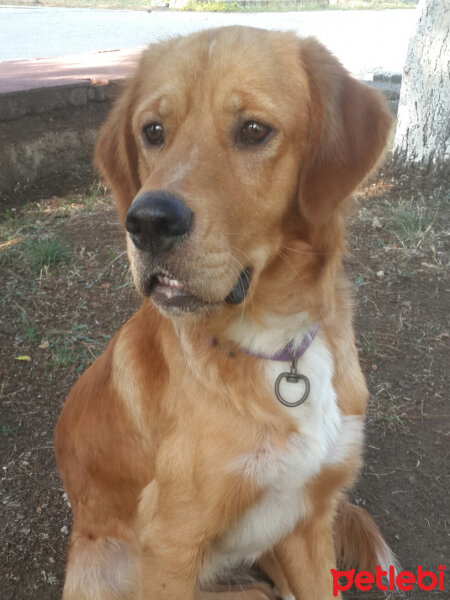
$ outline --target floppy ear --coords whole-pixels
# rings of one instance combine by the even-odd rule
[[[329,51],[313,38],[308,38],[302,42],[302,62],[307,75],[310,89],[311,129],[311,140],[310,149],[303,172],[300,188],[300,207],[307,221],[320,225],[325,222],[342,201],[346,199],[376,164],[385,146],[393,120],[383,96],[378,92],[352,78],[339,62]]]
[[[138,160],[137,149],[132,130],[131,122],[137,95],[137,82],[132,78],[125,85],[124,89],[116,101],[105,123],[101,129],[96,145],[94,162],[97,168],[113,192],[121,223],[124,224],[127,211],[141,185],[138,174]]]

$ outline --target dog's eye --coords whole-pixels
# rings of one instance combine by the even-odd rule
[[[244,125],[240,133],[240,139],[241,143],[249,145],[254,145],[262,143],[267,137],[271,130],[268,126],[264,125],[261,123],[254,121],[247,121]]]
[[[162,125],[158,123],[150,123],[143,128],[143,132],[146,139],[149,144],[154,145],[161,145],[164,141],[164,130]]]

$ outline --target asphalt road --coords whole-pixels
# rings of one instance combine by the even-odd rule
[[[277,29],[291,29],[303,36],[314,35],[332,50],[351,72],[359,76],[366,76],[378,71],[402,72],[409,39],[415,25],[415,10],[364,11],[327,11],[276,13],[196,13],[165,11],[116,11],[38,7],[0,7],[0,61],[60,56],[76,53],[137,47],[170,35],[188,33],[199,29],[223,25],[238,24]]]

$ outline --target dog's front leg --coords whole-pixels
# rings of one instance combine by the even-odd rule
[[[197,578],[205,545],[204,524],[200,524],[195,515],[195,506],[189,512],[181,510],[181,506],[178,502],[168,500],[160,495],[157,482],[153,481],[143,492],[138,509],[137,530],[142,552],[143,600],[196,600]]]
[[[276,555],[279,560],[296,600],[332,600],[341,599],[341,594],[333,596],[333,585],[331,569],[335,568],[335,555],[331,520],[323,518],[312,520],[307,524],[300,523],[293,532],[279,543],[275,550]]]
[[[269,586],[256,582],[252,585],[242,586],[234,591],[200,591],[198,584],[198,577],[203,565],[210,558],[211,544],[217,533],[217,527],[223,527],[221,520],[227,512],[224,507],[220,510],[196,501],[191,495],[188,502],[184,499],[180,500],[184,493],[181,489],[176,498],[160,494],[157,482],[153,481],[143,492],[138,510],[137,531],[141,549],[141,567],[143,590],[142,600],[213,600],[216,596],[218,600],[275,600]]]

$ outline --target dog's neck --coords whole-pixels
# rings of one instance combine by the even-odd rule
[[[304,354],[309,347],[316,336],[319,329],[319,324],[315,324],[303,337],[300,344],[298,342],[298,335],[293,337],[282,349],[272,353],[268,353],[254,352],[244,347],[240,347],[240,351],[251,356],[264,360],[268,360],[282,362],[297,360]],[[210,341],[212,345],[216,345],[216,340],[211,337]]]
[[[228,356],[234,356],[239,353],[249,355],[260,359],[284,361],[289,361],[302,355],[316,335],[318,329],[317,320],[312,319],[306,311],[292,315],[282,315],[274,313],[266,313],[255,318],[251,313],[243,312],[220,322],[220,327],[216,319],[203,321],[178,319],[172,321],[175,334],[179,339],[184,350],[191,359],[197,356],[204,356],[210,349]]]
[[[306,312],[301,312],[294,315],[280,315],[272,313],[266,313],[257,320],[252,319],[250,315],[244,315],[230,324],[226,332],[226,338],[237,346],[242,352],[261,358],[272,358],[287,352],[289,348],[297,349],[302,345],[303,341],[314,328],[315,323]],[[291,356],[285,360],[291,360]]]

